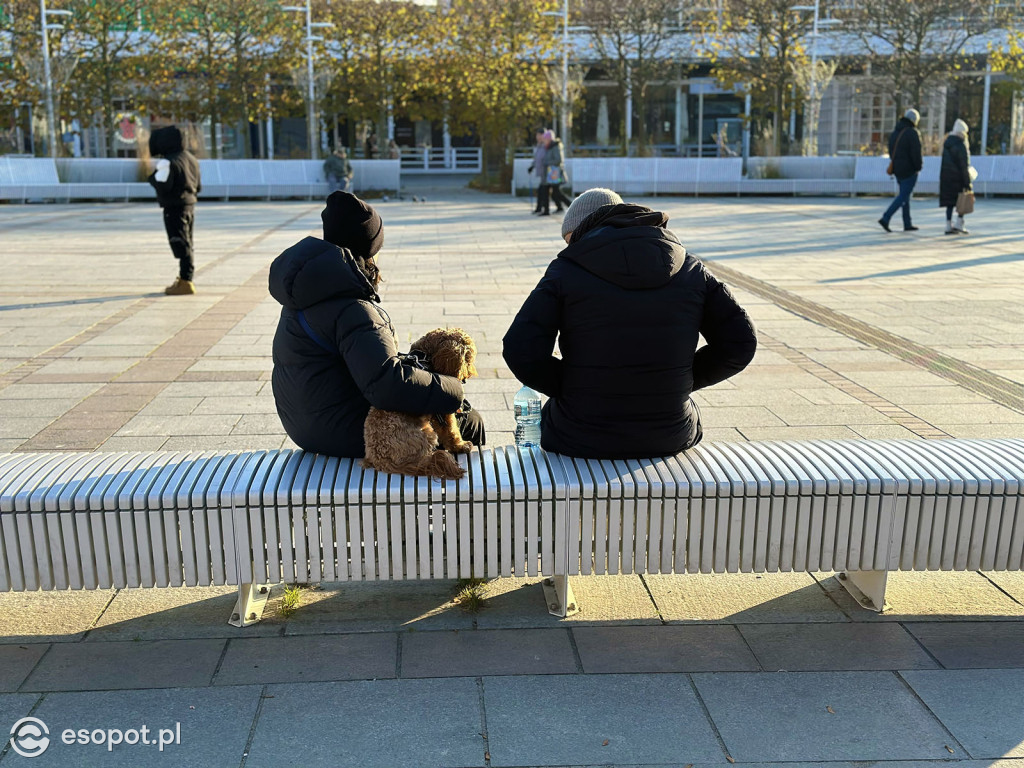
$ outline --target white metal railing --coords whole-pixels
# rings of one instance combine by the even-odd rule
[[[478,147],[451,147],[447,149],[440,147],[402,147],[401,152],[401,169],[403,173],[416,174],[459,173],[479,173],[482,168],[482,150]]]

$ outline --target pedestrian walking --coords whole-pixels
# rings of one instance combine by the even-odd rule
[[[370,132],[367,136],[364,143],[365,159],[376,159],[378,154],[378,144],[377,137],[375,132]]]
[[[157,199],[162,209],[165,229],[172,252],[179,263],[179,277],[164,290],[166,295],[187,295],[195,293],[193,235],[195,206],[201,187],[200,168],[197,159],[185,148],[183,134],[177,126],[172,125],[154,129],[149,138],[149,151],[151,156],[158,158],[155,169],[147,179],[156,191]]]
[[[537,193],[536,204],[533,211],[534,214],[540,214],[548,208],[549,202],[545,170],[544,158],[547,151],[544,128],[538,128],[535,137],[536,141],[533,153],[533,160],[528,169],[537,186]]]
[[[904,231],[915,231],[920,229],[912,224],[910,205],[912,193],[923,165],[921,139],[917,127],[921,115],[916,109],[910,108],[898,122],[889,139],[889,152],[890,160],[888,173],[894,176],[899,187],[897,196],[878,222],[886,232],[891,232],[890,221],[898,209],[902,208],[903,227]]]
[[[324,175],[332,191],[351,192],[351,183],[354,173],[345,148],[338,146],[325,160],[323,166]]]
[[[521,383],[549,396],[541,417],[541,446],[547,450],[575,457],[621,459],[671,455],[695,446],[703,436],[700,415],[690,394],[736,375],[748,365],[755,353],[756,337],[752,321],[725,286],[667,229],[668,216],[641,205],[627,204],[611,189],[590,189],[573,200],[560,227],[567,246],[557,255],[514,319],[503,340],[503,358]],[[708,342],[698,349],[700,335]],[[560,355],[553,354],[557,339]]]
[[[556,204],[556,213],[562,212],[572,203],[561,191],[561,185],[567,181],[564,166],[564,157],[562,141],[554,135],[554,131],[547,129],[544,134],[546,149],[544,157],[545,178],[547,193],[543,209],[539,215],[550,215],[549,200]]]
[[[973,211],[973,177],[967,138],[968,126],[962,119],[957,119],[954,124],[944,143],[940,169],[939,192],[939,207],[946,207],[946,220],[945,235],[969,234],[964,223],[964,215]],[[953,220],[954,208],[958,215],[954,224]],[[966,198],[969,193],[970,199],[969,204]]]

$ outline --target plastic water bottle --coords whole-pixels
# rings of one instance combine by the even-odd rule
[[[516,394],[513,402],[516,425],[515,434],[515,442],[518,447],[540,446],[541,438],[541,397],[539,393],[527,386],[523,386]]]

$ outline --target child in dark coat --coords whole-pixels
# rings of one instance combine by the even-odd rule
[[[167,295],[187,295],[195,293],[193,240],[194,210],[201,187],[199,163],[195,157],[184,148],[183,134],[178,127],[171,125],[154,130],[149,139],[149,151],[152,156],[158,158],[154,172],[147,179],[156,191],[158,201],[163,211],[164,223],[172,253],[179,262],[179,277],[164,290]]]

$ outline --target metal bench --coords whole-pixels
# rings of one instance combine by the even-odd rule
[[[548,610],[562,617],[578,609],[568,577],[587,574],[840,571],[843,584],[867,607],[882,611],[889,570],[1022,570],[1024,558],[1024,439],[955,439],[712,443],[673,457],[629,461],[581,460],[513,446],[484,449],[458,459],[469,471],[462,480],[445,482],[367,471],[356,461],[287,450],[237,453],[0,454],[0,591],[46,589],[238,584],[240,595],[230,623],[242,626],[259,620],[272,583],[544,576]]]

